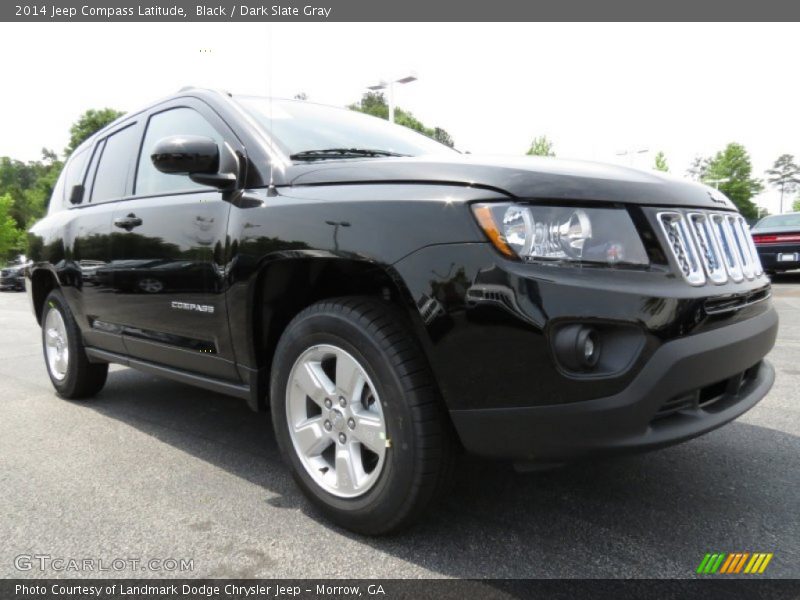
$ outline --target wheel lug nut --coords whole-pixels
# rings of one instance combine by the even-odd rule
[[[349,418],[351,419],[348,419],[348,426],[350,429],[354,429],[356,424],[353,418]]]
[[[331,408],[332,404],[332,402],[330,398],[326,398],[324,401],[324,404],[326,408]]]
[[[344,433],[340,433],[339,436],[339,441],[344,444],[346,441],[346,436]]]
[[[324,423],[324,427],[326,431],[331,431],[332,427],[332,425],[330,421],[329,420],[325,420]]]
[[[345,398],[341,396],[339,398],[339,404],[341,407],[345,407],[347,403]]]

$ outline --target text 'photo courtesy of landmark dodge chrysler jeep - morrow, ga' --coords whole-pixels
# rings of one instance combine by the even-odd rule
[[[445,489],[459,451],[512,460],[522,469],[613,453],[654,449],[690,439],[736,419],[770,390],[775,372],[764,358],[775,342],[778,319],[748,226],[726,197],[703,185],[620,167],[528,157],[496,159],[465,155],[403,127],[355,112],[301,101],[270,100],[190,88],[140,111],[128,114],[91,137],[72,154],[54,190],[47,216],[31,229],[27,288],[42,331],[45,364],[57,393],[68,400],[92,396],[103,388],[109,363],[117,363],[245,399],[254,411],[269,411],[279,446],[301,490],[335,523],[367,535],[395,531],[413,522]]]

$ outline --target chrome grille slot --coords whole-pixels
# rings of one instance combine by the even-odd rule
[[[683,277],[692,285],[698,286],[704,284],[706,280],[699,256],[691,234],[682,214],[677,212],[660,212],[657,218],[669,245],[671,252],[677,263]]]
[[[721,284],[727,281],[728,277],[720,244],[713,230],[713,226],[708,215],[701,213],[689,213],[688,218],[695,243],[709,279],[716,284]]]
[[[751,257],[753,258],[754,264],[755,276],[757,277],[763,274],[763,269],[758,252],[756,248],[752,234],[748,225],[745,222],[744,225],[746,232],[746,237],[750,251]]]
[[[749,245],[746,239],[746,233],[743,228],[743,219],[737,215],[727,215],[726,218],[734,235],[735,243],[742,269],[743,275],[748,279],[753,279],[755,270],[752,257],[750,257]]]
[[[737,234],[737,239],[740,243],[742,252],[746,259],[745,275],[750,279],[755,277],[763,273],[759,257],[752,238],[748,224],[742,216],[738,215],[734,217],[728,217],[733,219],[734,223],[734,229]]]
[[[731,279],[735,282],[741,282],[744,278],[741,263],[738,254],[737,244],[732,230],[725,214],[715,213],[710,216],[713,226],[713,230],[720,245],[722,252],[726,269]]]

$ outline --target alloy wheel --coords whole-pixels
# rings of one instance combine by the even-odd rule
[[[291,369],[286,394],[286,408],[289,433],[296,453],[307,472],[318,485],[331,494],[344,498],[353,498],[364,494],[377,482],[384,465],[387,449],[386,426],[382,406],[376,390],[362,365],[347,351],[332,345],[318,345],[308,349],[299,356]]]
[[[58,309],[52,307],[48,310],[45,322],[45,346],[48,365],[50,372],[54,378],[60,381],[66,377],[69,364],[69,349],[67,332],[63,317]]]

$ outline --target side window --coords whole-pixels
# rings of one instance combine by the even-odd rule
[[[126,195],[128,179],[132,162],[136,155],[139,138],[136,133],[136,127],[132,125],[106,138],[95,176],[91,194],[91,203],[98,203],[121,198]]]
[[[83,148],[77,152],[73,153],[67,162],[57,181],[51,197],[48,214],[56,212],[69,205],[72,189],[76,185],[82,184],[82,179],[84,171],[89,154],[89,148]]]
[[[218,131],[199,113],[193,109],[181,107],[154,114],[149,120],[138,164],[135,194],[139,196],[162,195],[173,193],[207,189],[207,187],[192,181],[188,176],[162,173],[155,168],[150,158],[155,144],[163,138],[175,135],[195,135],[213,138],[222,149],[224,140]]]
[[[64,202],[69,203],[74,186],[83,184],[83,180],[86,164],[88,160],[90,147],[85,148],[74,154],[72,156],[66,166],[65,186],[64,191]]]
[[[91,155],[91,159],[83,181],[84,189],[84,201],[88,203],[90,187],[96,172],[98,163],[103,151],[105,144],[105,140],[101,140],[96,143],[94,151]]]

